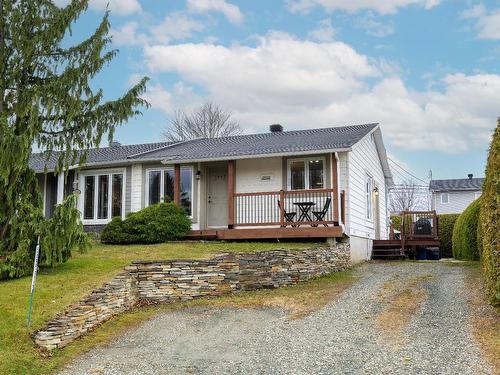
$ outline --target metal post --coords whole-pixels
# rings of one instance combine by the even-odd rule
[[[29,309],[27,323],[28,327],[30,326],[31,320],[32,309],[33,305],[33,301],[35,286],[38,268],[38,263],[40,247],[40,236],[38,236],[36,249],[35,251],[35,255],[33,273],[32,278],[30,295],[29,304]]]

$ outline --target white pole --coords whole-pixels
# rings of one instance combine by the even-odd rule
[[[31,286],[30,297],[29,306],[28,319],[27,323],[29,328],[31,322],[31,318],[33,302],[33,299],[37,274],[38,268],[38,263],[40,247],[40,236],[38,236],[36,249],[35,252],[34,266],[33,270]]]

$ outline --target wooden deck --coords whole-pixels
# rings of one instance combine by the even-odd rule
[[[437,215],[435,211],[404,211],[401,216],[401,232],[397,239],[391,224],[390,238],[386,240],[374,240],[373,244],[372,259],[384,259],[403,258],[411,251],[414,255],[418,247],[440,248],[440,244]]]
[[[195,230],[190,232],[187,237],[188,239],[231,240],[260,239],[292,239],[325,238],[342,237],[342,228],[339,226],[332,226],[326,227],[298,227],[294,228],[290,227],[282,228],[246,228],[199,230]]]

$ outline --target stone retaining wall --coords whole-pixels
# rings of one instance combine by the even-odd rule
[[[124,272],[93,292],[86,298],[79,302],[70,306],[48,323],[46,327],[36,333],[34,339],[37,345],[47,349],[61,348],[75,339],[113,316],[129,309],[140,301],[169,302],[187,300],[200,297],[225,295],[240,291],[273,288],[290,285],[323,275],[344,270],[350,266],[349,245],[342,243],[333,248],[329,247],[297,250],[276,250],[253,253],[226,253],[207,260],[136,261],[126,267]]]

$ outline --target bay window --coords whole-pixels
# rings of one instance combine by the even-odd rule
[[[106,222],[110,221],[112,217],[118,216],[123,217],[123,201],[124,195],[123,172],[113,172],[107,173],[97,172],[93,174],[84,173],[83,177],[83,192],[82,197],[83,217],[84,221],[101,222]]]
[[[299,159],[289,160],[288,165],[288,188],[291,190],[316,189],[323,189],[325,186],[324,182],[325,178],[325,172],[324,167],[325,163],[324,158],[311,158],[309,159]]]
[[[175,180],[173,168],[168,167],[166,168],[161,168],[148,170],[146,174],[146,183],[147,189],[146,206],[162,202],[172,202],[174,199],[174,186]],[[185,209],[188,215],[192,216],[192,203],[193,167],[181,167],[180,174],[180,206]]]

